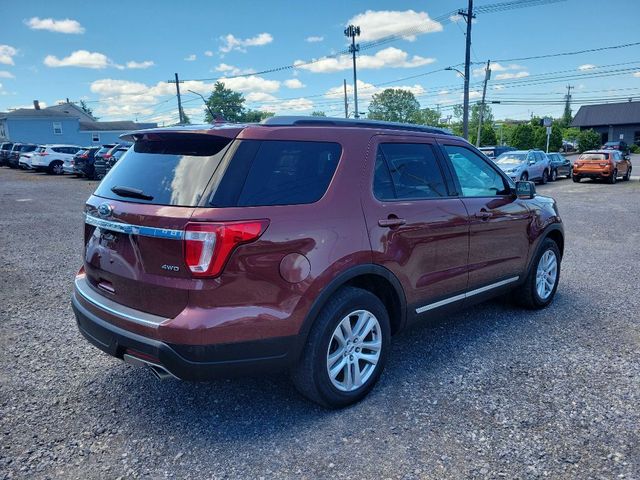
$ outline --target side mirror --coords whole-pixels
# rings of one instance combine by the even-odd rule
[[[534,182],[528,181],[517,181],[516,184],[515,193],[518,198],[529,199],[533,199],[536,194],[536,188]]]
[[[625,155],[624,158],[624,160],[630,160],[630,155]]]
[[[534,160],[529,160],[528,164],[531,165],[533,165],[537,162]]]

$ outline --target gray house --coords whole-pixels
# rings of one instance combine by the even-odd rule
[[[587,129],[592,129],[599,133],[603,144],[609,141],[624,141],[628,144],[634,143],[640,146],[640,101],[630,101],[628,102],[581,106],[574,118],[571,124],[572,127],[577,127],[582,130]]]
[[[85,146],[112,143],[118,141],[121,134],[133,130],[157,127],[157,123],[138,123],[130,121],[100,122],[72,103],[65,103],[45,108],[39,108],[38,103],[34,102],[35,109],[19,109],[8,112],[0,113],[0,139],[16,142],[43,144],[67,144]]]

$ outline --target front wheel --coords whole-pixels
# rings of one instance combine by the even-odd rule
[[[528,174],[529,173],[526,172],[522,173],[522,174],[520,178],[521,181],[528,181]]]
[[[390,322],[388,312],[379,298],[365,290],[352,287],[346,287],[339,290],[322,309],[315,322],[310,333],[300,362],[292,371],[292,378],[298,390],[309,399],[325,407],[334,408],[343,407],[361,400],[374,386],[381,374],[386,360],[390,337]]]
[[[552,239],[546,238],[543,242],[535,257],[526,279],[524,283],[514,291],[514,298],[521,305],[530,309],[540,309],[545,307],[551,303],[556,292],[559,281],[560,275],[561,254],[557,245]]]
[[[547,170],[544,170],[543,173],[541,181],[542,186],[543,185],[547,184],[549,179],[549,175]]]
[[[557,180],[558,174],[557,170],[555,169],[551,172],[551,176],[550,181],[554,182],[555,181]]]

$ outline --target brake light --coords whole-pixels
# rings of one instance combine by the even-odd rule
[[[38,154],[41,156],[46,156],[49,154],[45,152],[42,152]]]
[[[102,156],[104,158],[102,159],[107,159],[112,157],[112,155],[107,153]]]
[[[237,246],[257,240],[264,233],[270,221],[265,219],[248,221],[217,223],[188,223],[185,230],[185,261],[193,276],[200,277],[216,277],[221,273],[228,259]]]

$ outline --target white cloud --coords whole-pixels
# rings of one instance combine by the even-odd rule
[[[211,57],[215,54],[212,51],[208,50],[204,52],[204,55],[208,57]]]
[[[305,39],[306,42],[313,43],[321,42],[324,40],[324,36],[310,36]]]
[[[266,32],[259,34],[254,37],[243,39],[235,37],[232,33],[220,38],[225,43],[219,48],[220,52],[227,53],[233,50],[244,52],[246,52],[246,47],[261,46],[271,43],[273,39],[272,35]]]
[[[501,90],[505,88],[504,85],[494,85],[492,86],[493,90]]]
[[[17,49],[11,46],[7,45],[0,45],[0,64],[14,65],[13,57],[17,54]]]
[[[401,34],[410,31],[411,33],[403,37],[405,40],[414,41],[417,35],[427,33],[442,31],[443,27],[441,23],[432,20],[426,12],[417,12],[413,10],[397,11],[380,10],[380,11],[367,10],[365,13],[357,14],[346,23],[361,26],[361,35],[357,38],[363,42],[377,40],[384,37]]]
[[[640,71],[636,72],[634,72],[633,75],[635,77],[640,78]]]
[[[222,72],[226,75],[234,76],[239,75],[243,75],[255,73],[254,69],[242,69],[238,67],[224,63],[220,63],[219,65],[215,67],[215,71]]]
[[[33,17],[25,21],[25,23],[30,29],[37,30],[45,30],[53,32],[69,34],[82,34],[86,31],[78,21],[72,19],[56,20],[52,18],[46,18],[42,19],[38,17]]]
[[[584,71],[589,70],[596,68],[596,65],[590,64],[582,64],[584,65],[580,65],[577,69],[580,71]]]
[[[503,65],[497,62],[495,62],[490,65],[492,72],[510,71],[517,70],[524,70],[527,68],[516,64]],[[472,70],[472,74],[477,77],[485,75],[485,70],[486,66],[481,66]]]
[[[521,78],[527,77],[529,76],[529,72],[523,71],[518,71],[520,72],[512,73],[504,73],[496,75],[495,79],[498,80],[516,79]]]
[[[262,110],[271,111],[275,111],[275,113],[280,113],[289,111],[298,112],[305,111],[309,111],[313,109],[313,102],[307,98],[302,97],[283,101],[279,101],[274,104],[270,104],[262,105],[261,108]]]
[[[410,58],[408,53],[395,47],[389,47],[375,53],[374,55],[362,55],[358,57],[358,69],[365,69],[396,68],[412,68],[427,65],[435,62],[435,59],[423,57],[416,55]],[[306,64],[302,60],[297,60],[293,63],[299,68],[316,73],[329,73],[351,69],[352,67],[352,61],[350,55],[343,55],[336,58],[322,58],[314,63]]]
[[[358,80],[358,96],[360,104],[358,109],[366,110],[369,101],[375,94],[379,93],[388,88],[407,90],[418,96],[425,94],[425,90],[423,86],[416,84],[411,86],[406,85],[387,87],[377,87],[371,84]],[[341,83],[341,85],[331,88],[325,92],[324,96],[329,99],[342,99],[344,95],[344,87]],[[347,84],[347,94],[349,97],[349,102],[352,102],[353,88],[353,84]]]
[[[258,76],[252,75],[247,77],[229,78],[227,79],[223,78],[218,81],[224,83],[227,88],[244,93],[260,91],[270,93],[276,92],[280,86],[280,82],[275,80],[267,80]]]
[[[293,79],[289,79],[284,81],[284,85],[288,88],[293,89],[297,89],[304,88],[305,86],[299,79],[295,78]]]
[[[262,92],[251,92],[246,94],[245,98],[247,102],[260,102],[277,101],[276,97],[268,93]]]
[[[12,79],[10,78],[15,78],[13,74],[11,72],[5,71],[0,71],[0,78],[7,78]]]
[[[195,54],[191,54],[184,58],[185,61],[194,61],[198,58],[197,57]]]
[[[86,50],[77,50],[67,57],[60,59],[53,55],[47,55],[44,60],[44,64],[49,67],[76,67],[96,69],[102,69],[114,65],[106,55],[96,52],[90,52]]]
[[[447,90],[442,90],[438,92],[438,95],[445,95],[449,94],[449,91]]]
[[[477,91],[470,91],[469,94],[469,99],[473,99],[480,98],[481,96],[481,92],[476,90]]]
[[[155,65],[153,61],[146,61],[138,62],[134,61],[130,61],[126,63],[126,67],[130,69],[145,69],[151,67]]]

